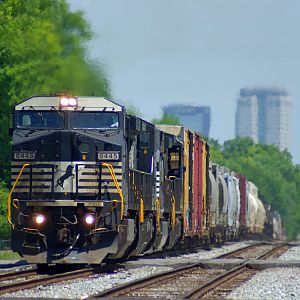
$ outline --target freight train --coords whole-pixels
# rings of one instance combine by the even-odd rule
[[[55,94],[30,97],[14,107],[12,135],[11,189],[8,200],[8,220],[12,229],[12,250],[17,252],[29,262],[44,267],[50,264],[99,264],[104,260],[117,261],[126,258],[170,249],[188,248],[222,243],[249,233],[262,234],[268,223],[268,235],[280,238],[281,223],[280,216],[266,209],[258,197],[257,188],[243,176],[210,161],[209,144],[198,134],[181,126],[154,125],[138,117],[127,114],[124,106],[101,97],[73,97]]]

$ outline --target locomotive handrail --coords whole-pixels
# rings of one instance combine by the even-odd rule
[[[144,211],[144,202],[142,196],[140,199],[140,204],[139,215],[140,223],[143,224],[144,222],[144,216],[145,218]]]
[[[175,197],[176,196],[172,195],[171,200],[171,224],[174,229],[176,217],[176,210],[175,206],[176,202]]]
[[[112,165],[107,163],[102,163],[102,166],[107,167],[109,171],[114,182],[116,188],[120,197],[121,201],[121,216],[120,216],[122,221],[123,220],[124,206],[124,198],[115,174],[114,169]]]
[[[27,163],[23,165],[20,171],[8,196],[8,223],[12,225],[13,225],[11,221],[11,197],[20,178],[25,168],[29,166],[30,164]]]
[[[160,228],[161,230],[160,225],[160,202],[158,196],[156,199],[156,222],[157,232],[160,233]]]

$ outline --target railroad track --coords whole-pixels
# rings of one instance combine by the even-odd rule
[[[214,299],[220,299],[224,298],[229,295],[231,291],[254,276],[254,275],[260,271],[256,269],[249,266],[247,262],[242,265],[228,271],[196,288],[190,292],[183,296],[184,299],[197,299],[201,298]],[[290,247],[286,244],[282,244],[274,247],[269,251],[259,256],[258,259],[267,259],[275,257],[278,257]]]
[[[251,244],[251,245],[245,247],[222,255],[216,258],[221,259],[258,259],[261,255],[265,253],[269,253],[274,247],[274,243],[273,245],[269,243],[264,242],[260,242],[260,243]]]
[[[36,269],[26,270],[21,271],[12,273],[1,274],[0,279],[0,295],[7,293],[15,292],[21,290],[28,289],[36,287],[40,285],[44,285],[56,283],[60,283],[69,280],[73,280],[73,279],[86,277],[94,275],[98,273],[111,271],[119,267],[116,265],[114,266],[109,266],[90,268],[79,269],[71,271],[53,275],[39,274]],[[14,282],[8,282],[12,280]]]
[[[144,297],[150,297],[170,299],[187,298],[201,298],[209,292],[215,291],[217,287],[223,288],[220,293],[222,297],[225,292],[229,293],[234,288],[254,275],[258,270],[250,268],[247,263],[228,271],[224,269],[206,268],[201,263],[183,267],[178,269],[146,277],[105,291],[91,297],[91,298],[114,297],[127,297],[131,298]],[[265,247],[263,251],[258,251],[255,257],[257,259],[266,259],[282,253],[282,248],[287,249],[286,244],[273,247]],[[253,251],[257,247],[261,248],[262,244],[255,244],[239,250],[239,256],[243,251]],[[228,254],[228,257],[232,257],[232,255],[238,251],[234,251]],[[223,287],[221,286],[226,282],[227,285]],[[220,294],[215,296],[220,299]],[[193,290],[195,286],[200,287]],[[222,258],[226,257],[222,254]]]
[[[198,286],[203,287],[219,278],[223,278],[223,276],[230,276],[233,278],[239,278],[234,275],[226,275],[228,272],[224,269],[211,268],[211,269],[204,268],[203,264],[199,263],[167,272],[150,276],[103,292],[92,297],[114,297],[118,296],[139,297],[158,297],[171,299],[175,299],[187,295],[191,291],[192,287]],[[97,273],[110,271],[119,266],[107,266],[104,268],[88,268],[52,275],[38,274],[36,269],[24,270],[12,273],[0,274],[0,294],[9,293],[31,288],[41,285],[45,285],[91,276]],[[266,252],[266,247],[263,254],[259,255],[258,259],[267,259],[267,257],[273,256],[283,253],[282,245]],[[236,269],[242,274],[246,274],[246,268],[249,275],[243,277],[251,276],[256,270],[251,269],[247,266],[243,266],[244,269]],[[254,251],[255,247],[260,247],[262,244],[254,244],[240,250],[238,256],[240,256],[242,250],[247,251]],[[227,254],[228,257],[232,257],[236,251]],[[216,286],[221,284],[216,281]],[[286,244],[284,249],[287,250]],[[236,285],[237,279],[234,282]],[[211,288],[206,288],[211,291]]]
[[[152,275],[129,283],[124,285],[121,285],[93,296],[92,298],[113,297],[158,297],[171,299],[175,299],[182,296],[191,289],[191,286],[201,284],[221,274],[226,270],[214,269],[206,270],[202,264],[195,264],[187,266],[181,268],[163,273]]]
[[[240,285],[244,282],[248,280],[258,272],[256,269],[249,268],[247,264],[243,265],[235,268],[211,280],[196,288],[190,292],[184,295],[183,299],[195,299],[204,298],[215,299],[213,298],[222,299],[227,295],[235,288]]]
[[[1,274],[0,275],[0,286],[3,285],[3,282],[11,280],[13,280],[21,278],[30,276],[34,276],[38,274],[37,273],[36,269],[24,269],[26,270],[21,270],[16,272],[12,272]]]
[[[95,274],[95,270],[90,268],[88,269],[79,270],[63,273],[64,274],[48,275],[37,275],[37,273],[34,274],[38,277],[25,280],[27,279],[16,282],[8,283],[9,284],[0,285],[0,294],[15,292],[19,290],[22,290],[36,287],[36,286],[49,284],[61,282],[66,280],[70,280],[78,278],[80,278],[88,276]]]

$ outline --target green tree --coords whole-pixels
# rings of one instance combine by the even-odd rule
[[[132,104],[128,104],[127,106],[126,104],[126,111],[128,115],[136,116],[141,117],[142,115],[141,110],[140,112],[139,108]]]
[[[152,123],[156,124],[173,125],[182,125],[179,118],[177,116],[170,114],[168,114],[164,113],[160,119],[154,119],[153,118]]]
[[[210,147],[210,160],[214,161],[219,163],[217,164],[224,165],[224,158],[222,150],[222,146],[219,142],[218,140],[212,138],[206,139],[205,137],[205,140],[209,143]]]
[[[89,59],[86,44],[93,36],[89,25],[84,18],[82,12],[71,12],[66,0],[0,0],[0,154],[0,181],[5,180],[8,185],[10,174],[10,139],[8,132],[10,121],[10,113],[14,105],[26,98],[35,94],[48,94],[61,91],[76,95],[91,95],[110,96],[109,82],[102,66]],[[7,211],[6,203],[8,192],[6,186],[1,182],[0,189],[0,238],[7,238],[9,234],[6,217]]]
[[[10,228],[6,218],[7,212],[7,205],[8,191],[6,187],[5,188],[5,184],[0,182],[0,226],[0,240],[10,239]]]
[[[8,166],[9,158],[9,146],[10,140],[8,135],[9,119],[9,113],[13,105],[25,98],[35,94],[47,93],[53,93],[57,91],[62,91],[77,95],[94,95],[109,96],[109,83],[103,70],[97,63],[88,59],[88,53],[85,47],[87,41],[91,39],[92,33],[89,25],[84,18],[82,12],[71,12],[65,0],[6,0],[0,2],[0,111],[0,165],[5,167],[0,168],[0,177],[8,180],[9,170]]]

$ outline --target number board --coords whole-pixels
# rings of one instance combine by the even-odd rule
[[[101,160],[119,160],[120,156],[120,152],[118,151],[99,151],[98,154],[98,159]]]
[[[19,160],[34,160],[36,157],[36,151],[32,152],[34,151],[17,151],[15,152],[14,153],[14,159]]]

